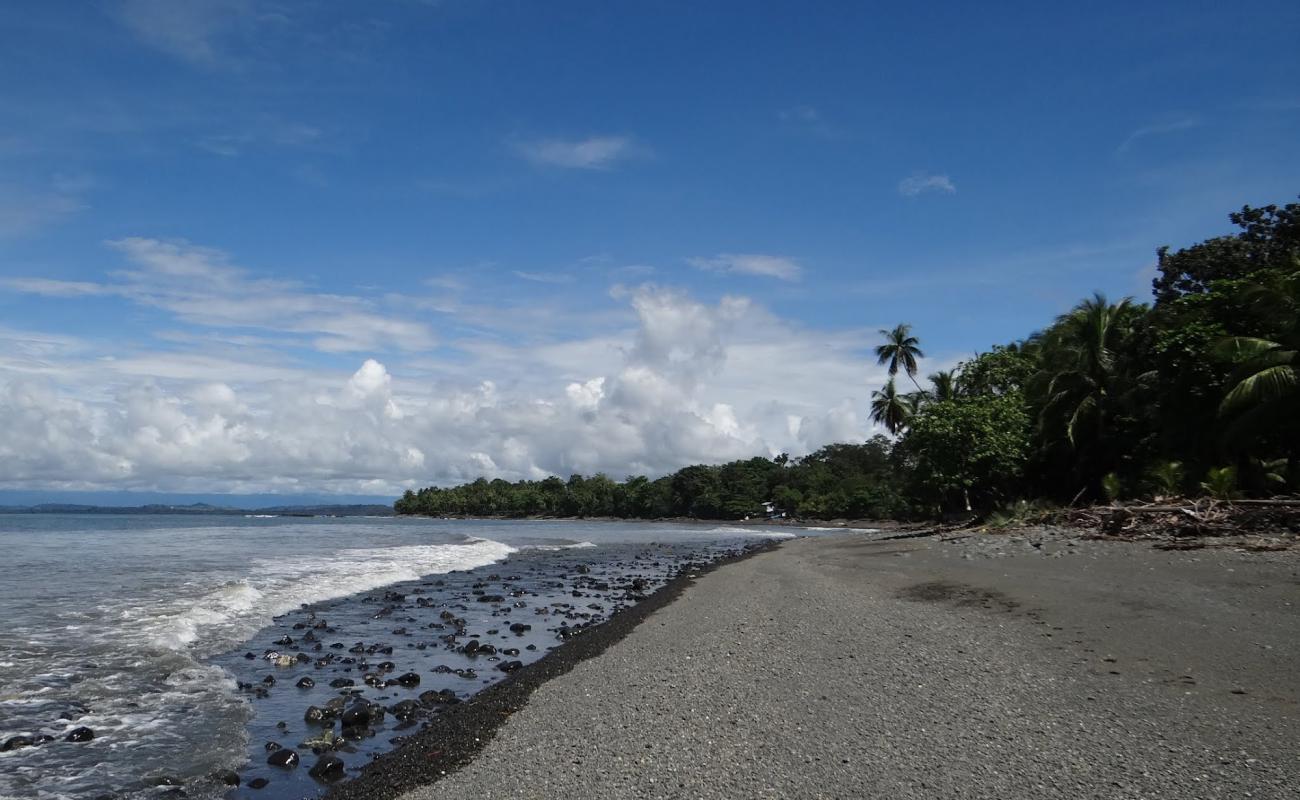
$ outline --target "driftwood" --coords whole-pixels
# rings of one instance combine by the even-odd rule
[[[1118,504],[1077,509],[1065,509],[1057,513],[1055,522],[1089,530],[1095,538],[1202,539],[1206,537],[1233,538],[1243,536],[1268,537],[1268,541],[1245,542],[1247,549],[1272,550],[1289,546],[1300,531],[1300,498],[1282,498],[1228,501],[1204,498],[1180,503],[1169,502]],[[1195,549],[1203,543],[1162,544],[1163,549]],[[1278,545],[1273,540],[1279,537],[1288,540],[1287,544]]]

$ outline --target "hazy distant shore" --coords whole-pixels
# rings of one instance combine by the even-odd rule
[[[1300,558],[1295,552],[1251,553],[1227,549],[1167,553],[1141,544],[1086,541],[1044,529],[1011,536],[978,536],[947,543],[935,537],[881,542],[856,534],[801,539],[703,576],[605,651],[538,686],[467,766],[404,796],[408,800],[459,797],[843,797],[1191,797],[1284,796],[1300,779],[1292,743],[1300,739],[1300,680],[1292,667],[1300,653]],[[394,797],[432,751],[455,745],[455,726],[436,736],[422,736],[335,793],[344,798]]]

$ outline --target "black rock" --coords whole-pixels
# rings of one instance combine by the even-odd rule
[[[421,693],[418,697],[419,702],[426,707],[432,707],[438,705],[447,705],[459,703],[459,701],[454,692],[449,689],[444,689],[439,691],[429,690]]]
[[[304,721],[313,724],[321,723],[327,720],[324,711],[315,705],[311,705],[306,710],[304,716]]]
[[[286,748],[282,748],[274,752],[268,757],[267,762],[269,765],[286,768],[291,768],[296,767],[299,762],[299,757],[296,751]]]
[[[509,630],[513,633],[520,635],[527,631],[531,630],[533,626],[523,623],[515,623],[510,626]]]
[[[408,688],[418,686],[421,680],[419,674],[412,672],[408,672],[396,678],[395,682],[400,685]]]
[[[261,777],[250,780],[247,784],[250,789],[261,789],[268,785],[269,783],[268,779]]]
[[[356,682],[351,679],[345,678],[336,678],[329,683],[330,687],[335,688],[344,688],[354,686]]]
[[[87,742],[95,739],[95,734],[93,730],[87,727],[78,727],[71,731],[64,737],[64,741],[71,742]]]
[[[332,782],[337,781],[345,777],[345,766],[343,761],[335,755],[323,755],[309,771],[311,777],[324,782]]]
[[[295,685],[299,688],[304,689],[309,689],[315,687],[315,680],[308,676],[301,677]]]
[[[509,673],[517,670],[523,667],[522,661],[513,660],[511,661],[505,661],[498,664],[496,668],[501,671]]]
[[[420,704],[413,700],[408,699],[399,702],[388,709],[393,716],[399,720],[406,721],[416,716],[421,709]]]
[[[282,749],[282,746],[278,743],[274,741],[269,741],[264,744],[264,750],[268,752],[273,752]]]
[[[294,641],[288,634],[283,637],[275,641],[275,644],[283,646],[294,646]]]
[[[9,737],[0,747],[0,752],[5,752],[35,745],[35,743],[32,738],[21,735]]]
[[[221,770],[213,774],[213,779],[227,786],[236,787],[240,785],[240,777],[234,770]]]
[[[352,705],[345,710],[341,717],[341,725],[346,728],[353,727],[364,727],[370,723],[372,716],[372,708],[369,703],[362,701]]]
[[[276,678],[272,675],[266,675],[263,680],[262,683],[268,686],[274,685],[276,682]]]

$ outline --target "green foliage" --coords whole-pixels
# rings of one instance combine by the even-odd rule
[[[1157,498],[1177,497],[1183,493],[1186,481],[1186,474],[1182,462],[1174,460],[1164,460],[1156,463],[1149,468],[1146,478],[1146,484],[1151,495]]]
[[[1113,503],[1122,499],[1123,491],[1122,483],[1119,475],[1114,472],[1110,472],[1103,476],[1101,480],[1102,491],[1107,501]]]
[[[1225,466],[1227,467],[1212,468],[1207,472],[1205,480],[1201,484],[1201,488],[1210,496],[1221,501],[1230,501],[1240,496],[1238,489],[1238,474],[1235,466]]]
[[[960,399],[929,404],[913,418],[901,446],[912,461],[912,485],[917,498],[941,509],[965,506],[967,502],[987,508],[1017,494],[1030,448],[1030,420],[1022,399],[1015,394]]]

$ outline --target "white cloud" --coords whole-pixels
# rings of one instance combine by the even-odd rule
[[[688,263],[697,268],[715,272],[744,274],[774,278],[787,281],[798,281],[802,275],[802,268],[795,260],[785,257],[772,255],[724,253],[709,257],[695,257],[687,259]]]
[[[516,144],[516,148],[520,155],[535,164],[553,167],[585,169],[609,169],[616,163],[635,154],[636,149],[632,140],[624,136],[594,136],[579,140],[547,139]]]
[[[381,313],[371,301],[360,297],[317,292],[294,282],[253,277],[247,270],[232,265],[224,252],[183,242],[167,242],[149,238],[133,237],[109,242],[110,247],[124,255],[133,268],[113,273],[112,279],[101,283],[26,277],[6,279],[0,285],[12,290],[50,297],[71,297],[87,295],[112,295],[174,314],[177,319],[191,324],[222,329],[256,329],[293,334],[292,343],[331,353],[385,350],[423,350],[434,346],[434,337],[426,324]]]
[[[1201,123],[1198,119],[1188,117],[1169,122],[1139,127],[1128,135],[1117,148],[1117,152],[1122,154],[1128,151],[1134,144],[1147,137],[1183,131],[1199,127]]]
[[[947,194],[953,194],[957,191],[955,186],[947,174],[930,174],[919,172],[901,180],[898,186],[899,193],[907,197],[914,197],[929,192],[935,192]]]
[[[32,234],[80,211],[87,207],[83,196],[90,187],[88,182],[67,180],[56,176],[48,187],[5,183],[0,183],[0,238],[16,237]]]
[[[524,280],[538,283],[555,284],[564,284],[573,282],[573,276],[564,273],[550,272],[535,272],[515,270],[511,273]]]
[[[252,16],[251,0],[186,0],[182,3],[171,0],[126,0],[119,6],[119,18],[123,25],[145,44],[189,62],[202,65],[216,64],[223,55],[220,48],[222,39],[243,22],[247,22]]]
[[[646,285],[625,292],[625,324],[612,334],[577,335],[540,344],[511,339],[465,343],[455,357],[420,354],[418,370],[401,360],[349,357],[343,370],[286,361],[282,353],[246,347],[215,352],[174,350],[114,352],[100,342],[0,329],[0,417],[10,423],[0,442],[0,488],[126,488],[183,491],[274,491],[399,492],[404,488],[498,475],[510,479],[582,472],[663,474],[688,463],[715,462],[757,454],[803,453],[832,440],[862,440],[873,431],[863,417],[868,390],[884,377],[862,351],[868,332],[808,330],[777,317],[747,298],[730,296],[708,304],[675,289]],[[222,287],[216,296],[240,296],[255,280],[211,252],[136,240],[137,265],[155,282],[204,280]],[[183,291],[166,289],[141,301],[137,284],[127,277],[117,284],[132,301],[189,306]],[[290,303],[289,325],[297,326],[287,285],[265,281],[260,286]]]

